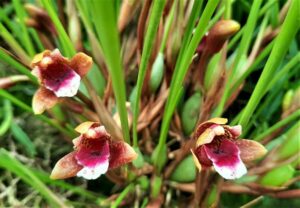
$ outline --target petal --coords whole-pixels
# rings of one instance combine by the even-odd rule
[[[86,138],[93,139],[98,139],[102,138],[102,139],[104,138],[109,139],[110,137],[110,136],[107,132],[104,126],[100,126],[99,123],[96,123],[94,124],[88,129],[86,133],[84,133],[84,137]]]
[[[225,132],[224,128],[220,125],[213,124],[213,125],[206,129],[198,138],[196,142],[196,147],[198,147],[204,144],[211,143],[215,136],[220,136],[225,134]]]
[[[79,164],[85,167],[92,168],[96,168],[96,166],[106,163],[109,159],[110,155],[109,145],[109,141],[105,139],[92,139],[82,138],[79,145],[78,146],[78,150],[75,156],[76,159]]]
[[[54,93],[49,90],[46,89],[46,88],[40,87],[42,88],[39,88],[35,94],[34,94],[32,103],[32,107],[35,114],[39,114],[43,113],[46,109],[49,109],[53,107],[59,100],[55,95]]]
[[[205,122],[208,122],[217,124],[222,125],[227,123],[228,121],[229,120],[225,118],[221,118],[218,117],[214,118],[213,118]]]
[[[240,157],[240,152],[238,148],[235,144],[235,143],[227,139],[223,139],[218,143],[212,143],[204,145],[204,148],[206,152],[208,157],[213,163],[213,165],[215,169],[223,178],[228,179],[235,179],[239,178],[248,172],[245,166]]]
[[[240,155],[241,159],[245,162],[252,161],[262,157],[263,156],[267,153],[267,151],[265,147],[256,141],[243,139],[239,139],[235,142],[239,149],[241,153]]]
[[[71,68],[75,70],[81,77],[87,74],[91,67],[93,63],[92,58],[83,53],[77,53],[71,60],[70,64]]]
[[[44,56],[46,56],[50,55],[51,52],[48,50],[46,50],[38,54],[36,54],[31,62],[31,67],[34,67],[42,60]]]
[[[81,143],[82,136],[80,136],[78,137],[73,139],[72,142],[74,146],[74,148],[75,148],[79,147],[80,141]]]
[[[42,80],[45,87],[55,93],[57,97],[72,97],[77,94],[80,84],[80,76],[73,70],[68,66],[64,64],[58,63],[53,63],[49,65],[48,65],[47,69],[41,71]]]
[[[83,134],[87,132],[90,127],[94,124],[95,124],[95,122],[87,121],[88,122],[84,122],[79,125],[75,128],[75,132],[76,131],[79,133]]]
[[[193,158],[194,163],[197,168],[198,168],[199,172],[200,172],[202,168],[200,163],[197,157],[191,148],[191,151]]]
[[[223,118],[213,118],[209,120],[200,124],[197,128],[194,135],[194,138],[198,138],[205,130],[213,125],[218,124],[218,125],[222,125],[227,123],[227,119]]]
[[[138,155],[137,154],[131,146],[124,142],[119,141],[119,142],[112,141],[110,144],[110,155],[109,168],[115,168],[122,165],[130,162],[136,159]]]
[[[193,150],[194,155],[196,156],[198,160],[201,165],[202,168],[207,168],[212,166],[212,162],[208,157],[206,152],[204,148],[204,145],[201,146]]]
[[[82,177],[88,180],[92,180],[96,179],[107,172],[109,164],[109,161],[107,160],[102,163],[97,164],[95,167],[91,168],[89,167],[85,167],[77,173],[78,178],[79,177]]]
[[[233,137],[234,138],[236,138],[240,136],[242,132],[242,127],[241,125],[238,125],[234,126],[224,126],[224,128],[228,130],[231,134]]]
[[[55,179],[63,179],[76,176],[76,175],[83,167],[77,163],[76,159],[75,158],[75,152],[71,152],[59,160],[56,164],[51,173],[50,178]]]
[[[31,72],[31,74],[38,78],[39,83],[41,83],[41,79],[42,80],[40,68],[37,66],[36,67],[35,66]]]

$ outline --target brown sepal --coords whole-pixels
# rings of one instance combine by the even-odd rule
[[[91,67],[92,67],[93,61],[91,57],[85,54],[80,52],[81,53],[77,53],[71,60],[70,63],[70,67],[76,71],[76,73],[80,75],[81,77],[87,74]]]
[[[72,177],[76,176],[76,175],[83,167],[76,162],[75,156],[76,152],[74,151],[66,155],[58,161],[53,169],[51,174],[50,177],[52,179],[63,179]]]
[[[43,87],[40,87],[36,92],[33,97],[32,103],[32,107],[34,112],[34,114],[42,114],[46,109],[50,109],[51,108],[58,103],[59,99],[59,98],[55,96],[55,94],[51,91]]]
[[[266,148],[264,146],[257,142],[252,140],[241,139],[237,139],[239,140],[236,140],[236,144],[238,147],[241,153],[240,154],[241,159],[245,162],[249,162],[257,159],[260,158],[266,154],[267,152]]]

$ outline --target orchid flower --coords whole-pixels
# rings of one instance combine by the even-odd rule
[[[221,118],[214,118],[199,125],[196,130],[194,136],[196,143],[195,147],[191,151],[196,165],[200,172],[202,168],[207,168],[214,166],[215,170],[225,179],[236,179],[241,177],[247,173],[247,169],[244,162],[248,162],[259,158],[266,154],[267,150],[259,143],[251,140],[241,139],[237,139],[241,134],[242,129],[241,125],[233,126],[224,125],[227,123],[227,119]]]
[[[83,76],[87,74],[92,65],[92,58],[88,56],[83,53],[78,53],[70,60],[62,56],[58,49],[56,49],[53,51],[46,50],[41,53],[36,55],[31,63],[32,70],[32,74],[36,76],[41,86],[34,95],[32,103],[34,114],[40,114],[52,107],[59,102],[59,98],[64,97],[72,97],[76,95],[80,85],[80,81]]]
[[[102,126],[98,123],[92,122],[84,122],[75,129],[78,132],[82,134],[73,140],[74,147],[74,151],[66,155],[57,162],[52,172],[50,177],[53,179],[63,179],[76,176],[81,177],[89,180],[92,179],[97,179],[101,175],[106,173],[110,169],[116,168],[120,166],[130,162],[136,159],[137,155],[133,148],[125,142],[121,141],[114,141],[111,137],[106,131],[104,126]]]

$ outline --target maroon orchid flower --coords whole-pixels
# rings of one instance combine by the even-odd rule
[[[236,179],[241,177],[247,173],[246,167],[244,163],[245,162],[251,161],[263,156],[267,151],[262,145],[257,142],[251,140],[239,139],[238,138],[241,134],[242,129],[240,125],[230,127],[232,126],[224,125],[227,123],[227,119],[221,118],[214,118],[210,120],[199,125],[194,135],[196,142],[195,148],[191,149],[193,155],[194,161],[200,172],[202,168],[207,168],[214,166],[215,170],[225,179]]]
[[[70,60],[62,56],[58,49],[56,49],[53,51],[45,50],[45,51],[35,56],[31,64],[32,69],[32,74],[36,76],[39,81],[41,86],[34,95],[32,104],[34,113],[39,114],[52,107],[58,102],[60,97],[73,97],[77,92],[79,88],[81,77],[87,74],[92,65],[92,58],[88,56],[83,53],[78,53]]]
[[[86,179],[96,179],[101,175],[106,173],[110,169],[116,168],[126,163],[128,163],[136,159],[137,155],[132,147],[126,143],[122,141],[116,141],[112,140],[110,135],[106,132],[105,128],[98,123],[92,122],[85,122],[78,126],[75,130],[82,134],[73,140],[74,148],[75,150],[62,158],[57,162],[52,172],[50,177],[53,179],[63,179],[76,176],[85,178]]]

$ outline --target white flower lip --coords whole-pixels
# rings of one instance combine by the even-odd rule
[[[219,166],[213,163],[213,165],[215,169],[222,177],[226,179],[231,180],[237,179],[241,177],[247,173],[247,170],[243,162],[241,160],[233,166]]]
[[[74,72],[73,76],[67,80],[63,81],[66,82],[62,84],[58,89],[59,90],[53,91],[57,97],[72,97],[76,95],[80,85],[80,80],[81,80],[80,76],[76,73]]]
[[[77,174],[78,177],[82,177],[88,180],[94,180],[101,176],[101,175],[106,173],[108,169],[109,165],[109,160],[107,160],[103,163],[101,163],[92,168],[88,167],[85,167],[77,173]]]

